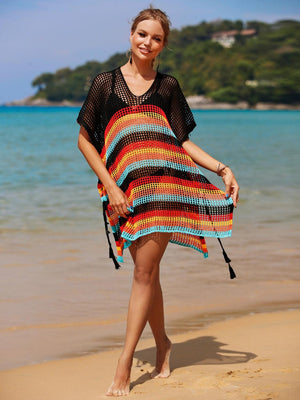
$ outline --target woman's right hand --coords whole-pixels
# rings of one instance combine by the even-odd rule
[[[117,185],[106,168],[98,152],[92,143],[89,135],[85,128],[81,126],[79,134],[78,142],[78,146],[80,150],[99,179],[102,183],[106,189],[109,199],[109,207],[119,215],[126,218],[130,212],[126,207],[130,207],[127,196],[125,194]]]
[[[108,189],[106,189],[108,195],[110,208],[120,216],[127,218],[130,212],[127,208],[131,208],[127,197],[123,191],[116,185],[115,184],[112,188]]]

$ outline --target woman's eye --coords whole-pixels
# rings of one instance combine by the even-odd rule
[[[155,38],[156,41],[161,42],[161,39],[159,38]]]
[[[140,32],[139,35],[139,36],[144,37],[145,37],[145,34]]]

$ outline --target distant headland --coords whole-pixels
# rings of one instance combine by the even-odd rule
[[[300,110],[300,104],[293,104],[267,103],[260,102],[252,105],[244,101],[240,101],[236,103],[221,102],[217,102],[210,98],[202,95],[195,95],[193,96],[188,96],[187,101],[191,109],[196,110],[245,110],[249,109],[256,110]],[[15,106],[54,107],[81,107],[83,102],[74,102],[66,100],[60,102],[50,101],[46,99],[36,98],[32,96],[23,99],[5,103],[4,106]]]
[[[171,31],[168,44],[161,54],[159,71],[177,77],[192,109],[300,109],[300,35],[300,21],[292,20],[283,20],[272,23],[258,21],[224,20],[217,20],[209,22],[204,21],[197,25],[184,27],[179,30],[175,29]],[[126,53],[116,53],[104,62],[90,61],[73,69],[68,67],[62,68],[53,73],[45,72],[34,79],[31,85],[37,89],[36,95],[6,104],[13,106],[21,105],[40,106],[80,106],[84,100],[94,77],[104,71],[109,71],[127,62]]]

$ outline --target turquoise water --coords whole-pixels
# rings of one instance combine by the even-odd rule
[[[78,229],[91,224],[96,228],[95,211],[99,207],[98,197],[95,186],[96,179],[77,148],[77,135],[79,127],[76,122],[79,108],[66,108],[0,107],[0,134],[1,138],[0,159],[0,183],[1,187],[0,200],[0,232],[13,230],[36,231],[58,229]],[[230,165],[238,178],[241,189],[241,218],[245,218],[251,213],[251,218],[261,218],[261,210],[265,219],[295,217],[298,212],[296,205],[299,199],[299,183],[300,111],[203,111],[194,111],[197,126],[190,138],[216,158]],[[221,180],[212,173],[205,174],[216,184],[222,188]]]

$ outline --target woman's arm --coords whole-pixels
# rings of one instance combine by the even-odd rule
[[[98,152],[94,146],[91,142],[89,135],[85,128],[81,126],[78,139],[78,147],[86,159],[88,163],[97,176],[100,180],[104,186],[108,195],[109,199],[109,203],[112,209],[120,216],[127,217],[128,213],[127,207],[130,207],[127,197],[123,191],[118,187],[116,183],[111,176],[105,166]]]
[[[227,198],[231,196],[233,200],[234,207],[236,207],[239,198],[238,194],[239,190],[239,186],[233,173],[229,167],[222,163],[218,161],[212,157],[198,146],[189,140],[187,140],[182,143],[182,146],[185,150],[196,163],[201,166],[213,172],[218,173],[219,171],[225,185],[225,195]]]

